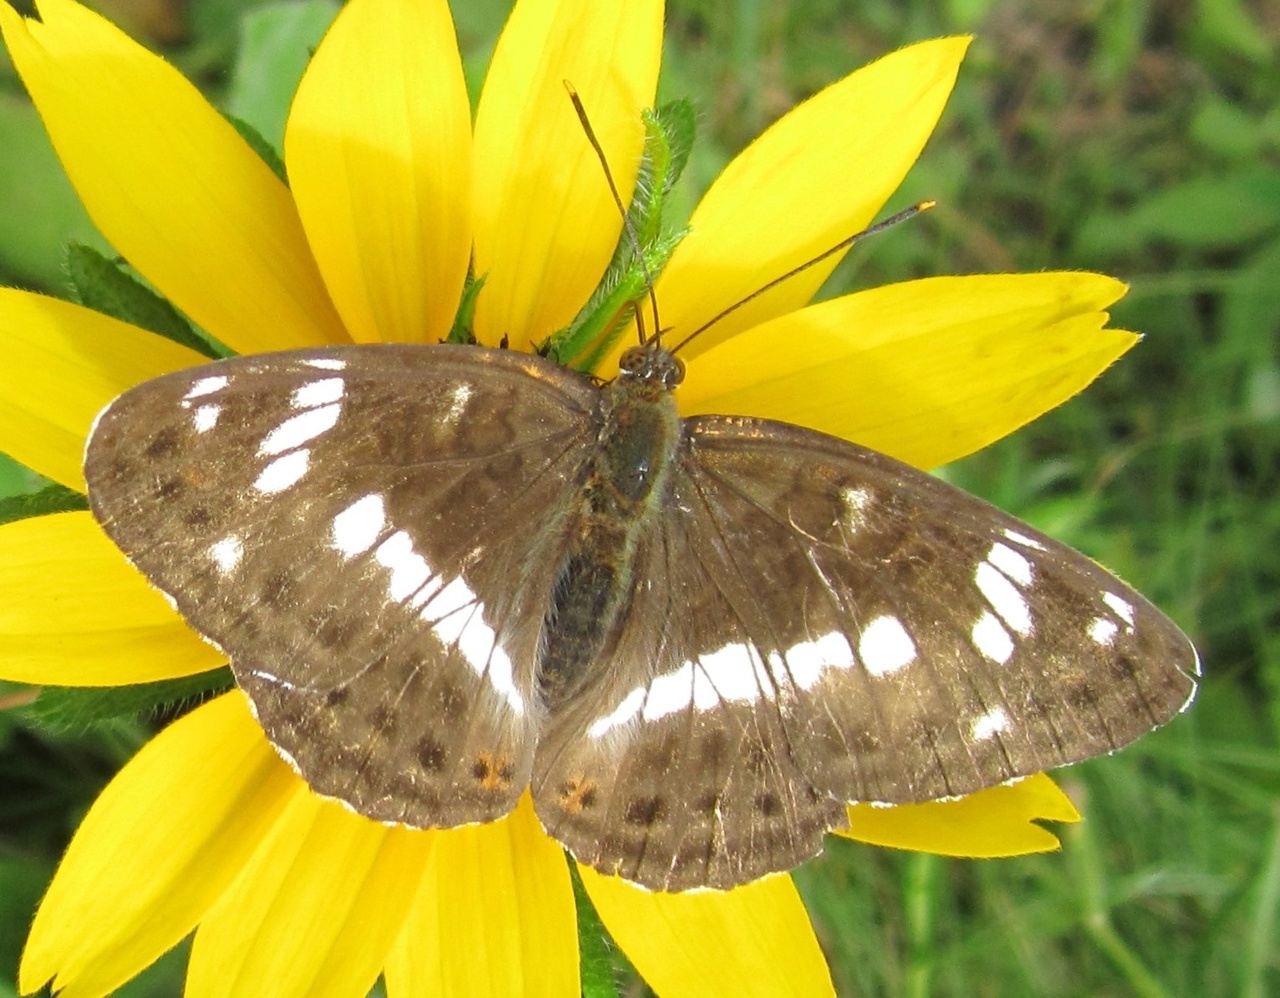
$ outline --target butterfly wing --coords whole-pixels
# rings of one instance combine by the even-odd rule
[[[794,427],[740,419],[710,418],[693,422],[690,472],[713,520],[757,538],[732,552],[740,613],[772,622],[762,641],[784,687],[784,721],[794,757],[819,789],[847,801],[915,802],[961,794],[1117,749],[1179,713],[1193,697],[1199,660],[1187,638],[1159,610],[1091,560],[988,504],[885,456]],[[800,612],[786,614],[773,594],[789,603]]]
[[[784,424],[728,417],[701,417],[686,422],[686,442],[668,503],[638,548],[632,629],[625,632],[601,673],[627,677],[593,699],[601,708],[592,716],[580,704],[554,722],[534,765],[535,800],[544,824],[582,860],[655,888],[728,887],[792,865],[819,850],[822,831],[844,823],[842,801],[918,802],[962,794],[1115,749],[1177,714],[1195,692],[1196,653],[1178,629],[1150,604],[1088,559],[987,504],[910,467],[845,442]]]
[[[534,357],[469,347],[385,345],[336,348],[238,358],[151,381],[123,395],[99,417],[85,457],[92,509],[110,536],[196,627],[225,651],[268,736],[314,789],[376,819],[430,828],[487,820],[508,812],[527,783],[539,719],[532,674],[545,604],[563,544],[564,514],[582,479],[599,393],[589,382]]]
[[[535,758],[532,796],[543,826],[583,863],[654,889],[672,891],[707,886],[727,888],[797,864],[820,852],[823,833],[844,823],[844,806],[814,788],[790,753],[776,684],[756,656],[750,623],[739,616],[716,574],[724,569],[720,561],[701,557],[701,530],[715,527],[704,511],[687,505],[682,481],[664,513],[638,541],[634,553],[634,586],[613,646],[601,657],[590,685],[551,717]]]

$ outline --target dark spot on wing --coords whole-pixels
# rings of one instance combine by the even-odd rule
[[[263,581],[259,594],[261,601],[270,607],[277,609],[292,601],[296,591],[296,583],[291,573],[286,570],[277,570],[268,574]]]
[[[782,803],[777,794],[770,792],[764,792],[756,795],[753,799],[753,804],[758,813],[766,817],[773,817],[782,812]]]
[[[189,508],[184,512],[182,518],[185,525],[194,530],[205,530],[213,524],[215,518],[211,510],[206,505],[197,505]]]
[[[350,693],[349,689],[344,686],[338,686],[328,691],[325,696],[325,704],[329,707],[336,707],[346,702],[349,697]]]
[[[156,490],[155,494],[156,498],[162,501],[171,501],[184,492],[186,488],[185,482],[179,477],[171,477],[160,483]]]
[[[370,722],[374,730],[383,733],[393,733],[398,726],[400,716],[398,712],[385,704],[378,704],[372,710],[369,715]]]
[[[637,798],[630,802],[624,816],[627,823],[640,826],[649,826],[662,819],[665,815],[666,808],[663,799],[657,796]]]
[[[182,435],[175,427],[167,426],[158,431],[151,439],[144,451],[145,456],[154,459],[162,459],[173,455],[178,449],[182,440]]]
[[[447,758],[447,752],[443,744],[430,735],[425,735],[419,738],[415,746],[415,756],[423,769],[428,772],[438,772],[442,770]]]
[[[360,632],[360,620],[354,616],[343,616],[335,615],[329,617],[313,629],[319,644],[327,649],[338,652],[345,651],[353,642]]]

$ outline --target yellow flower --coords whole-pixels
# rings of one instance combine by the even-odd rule
[[[621,223],[561,84],[568,78],[582,95],[622,191],[632,188],[643,143],[640,113],[654,98],[661,42],[660,1],[519,0],[495,52],[473,127],[446,0],[352,0],[313,58],[290,113],[284,151],[291,185],[285,187],[185,79],[72,0],[43,0],[38,23],[0,3],[0,29],[90,216],[119,252],[201,327],[239,353],[348,341],[436,341],[450,329],[470,262],[486,279],[474,319],[479,341],[525,348],[571,320],[606,269]],[[389,994],[578,993],[575,902],[562,850],[542,832],[526,798],[511,816],[489,825],[435,832],[383,827],[314,796],[274,753],[237,691],[202,706],[160,733],[109,785],[81,825],[39,911],[21,965],[25,993],[51,981],[68,996],[109,993],[194,930],[189,994],[247,994],[362,994],[384,973]],[[803,308],[834,262],[824,263],[752,300],[691,347],[681,410],[771,416],[840,435],[928,468],[993,441],[1080,390],[1137,339],[1103,326],[1122,285],[1097,275],[1059,273],[924,280],[872,290]],[[703,200],[656,288],[672,340],[868,223],[897,187],[939,118],[967,43],[961,38],[915,44],[852,74],[787,115],[730,165]],[[223,664],[113,548],[86,512],[21,521],[0,529],[0,666],[9,680],[64,685],[115,685],[191,675]],[[584,869],[582,879],[606,926],[657,993],[830,993],[826,965],[790,877],[778,875],[727,893],[652,894]],[[64,301],[0,289],[6,363],[0,370],[0,449],[61,483],[82,490],[81,451],[94,413],[126,387],[203,359],[170,341]],[[853,838],[959,855],[1003,855],[1056,847],[1056,839],[1030,819],[1077,820],[1073,808],[1044,776],[951,803],[850,811]]]

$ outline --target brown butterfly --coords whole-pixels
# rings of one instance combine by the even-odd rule
[[[1198,663],[1190,642],[1159,610],[1090,560],[993,507],[911,467],[836,438],[774,421],[726,416],[678,417],[674,397],[683,365],[653,341],[624,353],[620,376],[605,386],[534,356],[470,346],[346,346],[236,358],[162,377],[126,392],[101,414],[86,451],[93,513],[124,552],[229,659],[270,740],[314,790],[376,820],[437,828],[493,820],[509,812],[527,786],[544,827],[582,862],[654,889],[727,888],[795,865],[820,851],[824,832],[845,826],[847,801],[915,802],[960,795],[1115,749],[1175,716],[1193,697]]]

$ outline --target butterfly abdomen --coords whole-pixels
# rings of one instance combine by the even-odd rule
[[[633,580],[632,563],[637,537],[662,503],[681,432],[680,421],[671,393],[644,381],[622,377],[605,391],[600,443],[579,496],[570,542],[554,586],[544,625],[543,651],[537,669],[539,688],[545,703],[553,710],[579,690],[588,676],[588,666],[613,639]]]

